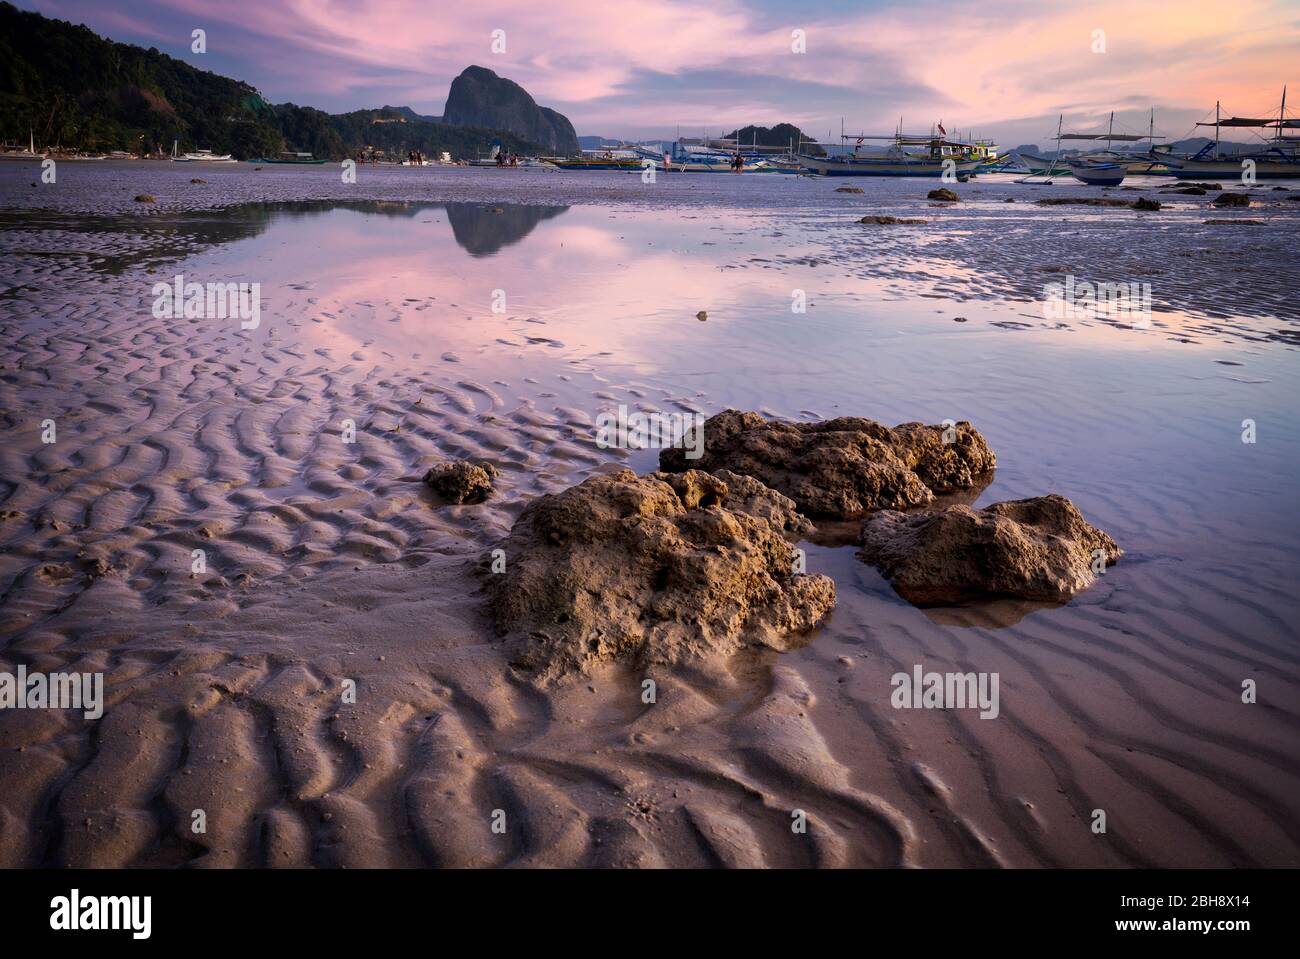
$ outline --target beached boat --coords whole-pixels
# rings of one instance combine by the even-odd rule
[[[1088,185],[1099,186],[1117,186],[1122,183],[1126,175],[1124,167],[1118,163],[1085,159],[1067,161],[1071,173],[1075,178]]]
[[[44,154],[36,152],[34,148],[34,135],[29,129],[29,145],[26,149],[16,144],[5,144],[0,150],[0,160],[19,161],[38,161],[44,159]]]
[[[252,163],[267,164],[312,165],[322,165],[326,163],[326,159],[315,159],[311,152],[303,152],[283,151],[276,157],[265,157],[247,161]]]
[[[848,140],[855,140],[850,152],[820,157],[801,155],[798,160],[804,168],[819,175],[838,176],[940,177],[950,173],[959,180],[966,180],[981,165],[982,159],[969,153],[970,143],[947,139],[946,135],[928,136],[910,136],[898,134],[890,137],[859,135],[855,137],[841,135],[846,151]],[[893,144],[882,152],[871,154],[860,151],[864,142],[869,139],[893,140]],[[909,147],[924,147],[924,151],[907,149]]]
[[[627,171],[642,170],[644,160],[634,154],[629,155],[626,151],[606,151],[585,151],[583,156],[575,158],[543,158],[549,163],[562,170],[603,171],[601,170]]]
[[[1168,156],[1164,161],[1174,175],[1189,179],[1240,179],[1248,168],[1256,179],[1281,179],[1300,178],[1300,137],[1284,135],[1286,130],[1300,130],[1300,119],[1287,118],[1285,113],[1286,91],[1285,86],[1277,118],[1239,117],[1220,117],[1221,106],[1216,101],[1215,122],[1198,122],[1196,126],[1215,126],[1215,141],[1192,156]],[[1275,132],[1257,151],[1222,156],[1219,131],[1224,127],[1246,129],[1267,129]]]
[[[171,161],[176,162],[199,163],[213,164],[218,163],[234,163],[238,162],[229,154],[217,155],[207,149],[200,149],[182,154],[177,153],[178,143],[174,141]]]
[[[1058,146],[1064,140],[1106,142],[1106,148],[1092,151],[1068,161],[1070,171],[1076,178],[1089,185],[1116,186],[1128,175],[1170,175],[1172,171],[1156,148],[1155,139],[1161,139],[1154,134],[1154,111],[1152,109],[1148,134],[1118,133],[1114,132],[1114,111],[1110,115],[1107,132],[1103,133],[1063,133],[1058,130]],[[1124,152],[1113,149],[1113,143],[1139,143],[1144,140],[1149,141],[1148,149],[1138,152]]]

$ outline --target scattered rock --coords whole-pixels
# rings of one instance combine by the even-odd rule
[[[499,475],[497,470],[491,463],[473,464],[463,460],[435,465],[426,472],[423,481],[445,499],[454,504],[476,503],[484,501],[492,492],[492,480]]]
[[[1004,596],[1044,602],[1065,602],[1094,582],[1094,551],[1098,550],[1106,565],[1114,564],[1123,552],[1109,536],[1089,524],[1069,500],[1057,494],[1001,503],[977,511],[963,505],[911,513],[885,511],[872,515],[864,522],[861,558],[880,569],[899,595],[918,606],[951,605],[978,598]]]
[[[951,202],[959,202],[959,197],[955,192],[945,188],[931,190],[927,195],[927,199],[936,201]]]
[[[1266,225],[1265,221],[1254,219],[1241,218],[1239,219],[1209,219],[1203,222],[1206,225],[1242,225],[1261,226]]]
[[[1156,211],[1160,210],[1162,205],[1159,201],[1150,199],[1144,197],[1137,200],[1133,203],[1133,209],[1143,211]]]
[[[945,427],[910,422],[891,429],[866,418],[844,417],[822,422],[793,424],[766,420],[759,413],[727,410],[708,419],[703,425],[702,457],[693,461],[685,458],[686,447],[661,450],[660,469],[677,474],[694,468],[714,472],[722,469],[752,477],[794,500],[801,512],[812,517],[850,518],[872,510],[924,506],[937,494],[975,486],[976,477],[993,469],[997,461],[982,437],[967,421],[954,424],[944,444]]]
[[[790,500],[753,479],[726,472],[637,475],[628,469],[593,477],[574,487],[533,500],[520,516],[503,545],[508,560],[506,572],[485,576],[497,627],[511,645],[512,664],[552,678],[618,659],[637,665],[678,663],[694,656],[732,653],[748,643],[789,650],[834,607],[834,582],[827,576],[794,574],[792,548],[785,535],[810,530]]]
[[[1214,205],[1220,207],[1240,207],[1244,208],[1250,206],[1250,197],[1248,194],[1236,193],[1229,193],[1225,192],[1220,194],[1213,202]]]
[[[954,322],[963,323],[968,322],[967,317],[957,316],[952,318]]]
[[[257,166],[253,167],[254,171],[259,171],[263,170],[263,166]]]
[[[147,194],[139,194],[134,197],[134,202],[145,203],[155,203],[156,201],[154,196]]]
[[[700,310],[696,315],[696,319],[702,322],[707,321],[708,316],[707,311]]]
[[[193,184],[205,184],[207,181],[203,179],[199,178],[191,178],[190,183]]]
[[[861,218],[858,222],[865,224],[894,225],[925,225],[928,221],[924,219],[914,218],[899,218],[887,215],[869,215]]]
[[[834,192],[841,193],[850,193],[861,194],[864,192],[862,188],[856,187],[843,186],[835,188]]]
[[[1171,185],[1176,188],[1193,187],[1203,189],[1209,191],[1220,191],[1224,188],[1218,183],[1183,181],[1178,181]]]
[[[1004,203],[1014,203],[1018,201],[1013,197],[1008,197],[1003,200]]]

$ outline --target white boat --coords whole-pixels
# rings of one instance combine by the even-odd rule
[[[1121,185],[1127,172],[1122,164],[1113,162],[1105,162],[1089,159],[1067,161],[1071,172],[1075,178],[1088,185],[1108,187]]]
[[[200,149],[177,156],[177,144],[174,140],[173,149],[173,154],[171,158],[173,162],[210,163],[234,163],[238,162],[230,154],[220,155],[213,154],[211,150]]]
[[[39,161],[45,158],[45,154],[36,152],[34,148],[34,134],[29,129],[29,147],[25,149],[16,146],[12,147],[7,145],[0,150],[0,160],[25,161]]]

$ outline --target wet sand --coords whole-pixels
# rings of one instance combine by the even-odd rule
[[[1285,193],[1256,188],[1265,228],[1204,226],[1210,197],[1184,197],[1159,213],[1035,207],[1036,189],[981,179],[958,187],[964,203],[936,209],[919,180],[870,185],[863,195],[836,195],[824,180],[701,177],[652,188],[624,175],[365,170],[353,193],[324,172],[204,171],[202,188],[166,168],[124,163],[32,190],[21,172],[0,169],[1,252],[0,669],[105,671],[108,705],[100,721],[57,710],[0,711],[0,865],[838,865],[1300,865],[1300,662],[1297,570],[1294,249],[1300,213]],[[794,653],[751,652],[650,674],[619,667],[543,687],[509,666],[489,626],[475,568],[530,499],[622,465],[651,470],[655,454],[597,448],[594,419],[616,405],[710,413],[732,406],[799,420],[855,413],[885,421],[971,419],[998,453],[999,470],[975,503],[1060,491],[1128,551],[1097,586],[1061,609],[1002,603],[947,611],[910,607],[829,530],[807,543],[809,569],[835,578],[839,603],[829,622]],[[1062,269],[1095,280],[1151,280],[1156,314],[1147,330],[1098,319],[1046,321],[1034,300]],[[920,663],[927,669],[1001,673],[1001,715],[891,709],[889,675]],[[262,325],[152,317],[150,288],[174,276],[263,284]],[[419,481],[426,467],[449,456],[494,462],[499,494],[480,506],[442,504]],[[855,222],[869,212],[931,219],[925,227],[872,227]],[[1245,417],[1259,422],[1259,443],[1240,443]],[[1258,681],[1259,703],[1240,702],[1244,678]],[[1095,808],[1107,810],[1106,835],[1088,829]],[[639,699],[647,675],[660,693],[653,707]],[[794,289],[807,293],[808,313],[790,313]],[[193,809],[207,812],[207,833],[190,831]],[[807,812],[808,833],[790,831],[794,809]],[[58,442],[41,443],[44,419],[58,423]],[[191,573],[193,549],[206,550],[207,572]],[[129,198],[144,191],[160,202],[143,212]],[[507,311],[491,312],[493,290],[507,291]]]

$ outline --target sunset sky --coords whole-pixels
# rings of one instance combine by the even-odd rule
[[[851,132],[889,133],[902,115],[907,130],[927,130],[933,122],[996,137],[1004,145],[1047,141],[1061,111],[1069,127],[1102,128],[1111,109],[1128,129],[1145,133],[1148,109],[1155,106],[1157,131],[1177,139],[1193,133],[1194,121],[1212,115],[1216,98],[1235,114],[1276,111],[1284,82],[1300,115],[1300,5],[1296,0],[1065,3],[841,0],[553,0],[545,3],[493,0],[459,3],[413,0],[18,0],[19,6],[85,25],[115,40],[152,46],[206,69],[250,82],[273,102],[290,101],[335,112],[391,104],[440,115],[450,80],[472,62],[520,82],[541,104],[566,113],[580,134],[634,137],[725,132],[738,126],[792,121],[814,136],[839,131],[841,116]],[[191,30],[206,29],[208,53],[191,53]],[[505,30],[505,53],[491,52],[493,30]],[[791,52],[794,30],[803,30],[807,53]],[[1092,52],[1097,30],[1104,31],[1105,52]]]

